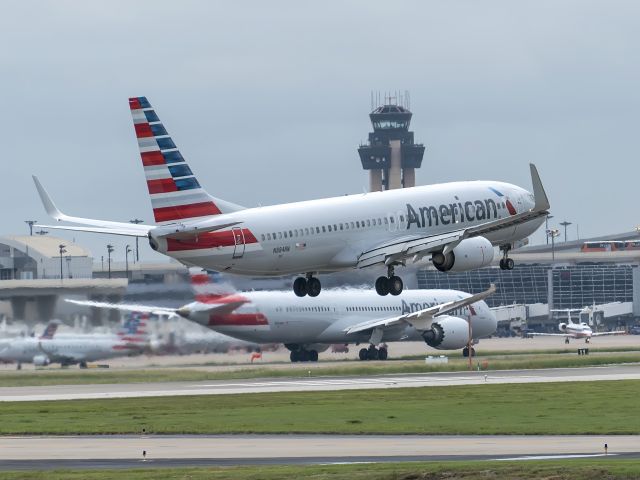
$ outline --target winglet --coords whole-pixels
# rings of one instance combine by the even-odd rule
[[[535,204],[533,210],[537,212],[549,210],[550,204],[548,198],[546,194],[539,175],[536,167],[532,162],[530,166]]]
[[[66,216],[58,209],[49,195],[38,179],[34,174],[32,177],[34,181],[35,185],[44,207],[48,215],[59,221],[61,221]]]

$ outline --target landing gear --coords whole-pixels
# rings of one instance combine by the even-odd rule
[[[501,270],[513,270],[515,265],[514,260],[508,257],[508,254],[511,248],[511,245],[505,245],[500,247],[500,249],[503,253],[503,258],[500,260],[499,265]]]
[[[292,350],[290,354],[290,359],[292,363],[303,362],[318,362],[318,352],[315,350],[298,349],[296,350]]]
[[[564,344],[565,342],[565,344],[569,344],[570,342],[568,337],[566,337],[565,340]]]
[[[311,297],[316,297],[320,294],[321,288],[321,282],[317,278],[310,276],[312,275],[308,273],[307,278],[301,277],[296,278],[293,284],[293,290],[297,297],[303,297],[307,295]]]
[[[84,369],[88,368],[86,362],[83,361],[79,363],[79,368]]]
[[[359,352],[359,358],[361,361],[374,360],[387,360],[388,356],[388,352],[386,346],[382,346],[379,348],[377,348],[373,345],[371,345],[367,348],[361,348]]]
[[[464,358],[468,358],[469,356],[469,348],[467,347],[465,347],[462,352]],[[476,355],[475,349],[472,346],[471,351],[471,357],[475,357]]]
[[[19,361],[16,366],[16,370],[20,370],[22,369],[22,365]]]
[[[388,267],[388,272],[387,277],[382,276],[377,278],[375,285],[376,292],[381,296],[385,296],[389,294],[396,296],[403,292],[403,283],[402,279],[394,274],[394,268],[392,265]]]

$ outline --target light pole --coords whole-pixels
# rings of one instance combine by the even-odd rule
[[[66,257],[67,268],[68,274],[68,278],[71,279],[72,277],[70,269],[71,257],[72,256],[68,255]]]
[[[136,243],[135,254],[135,258],[136,262],[139,262],[139,246],[138,242],[140,238],[136,236],[135,239]],[[137,224],[143,223],[143,220],[135,218],[129,221],[130,223]]]
[[[108,278],[111,279],[111,254],[114,250],[114,247],[110,244],[107,245],[108,257]]]
[[[547,246],[549,243],[549,235],[548,220],[552,218],[555,218],[551,215],[547,215],[545,219],[545,223],[546,241]]]
[[[565,220],[566,221],[560,222],[560,225],[564,227],[564,241],[566,244],[567,240],[567,227],[570,225],[572,225],[572,222],[569,222]]]
[[[130,245],[127,244],[126,246],[125,255],[126,275],[127,279],[129,279],[129,269],[128,256],[130,252],[132,252]]]
[[[559,236],[561,232],[557,229],[552,229],[547,231],[549,236],[551,236],[552,248],[552,261],[555,261],[555,237]]]
[[[37,220],[26,220],[25,223],[27,223],[29,227],[30,235],[31,237],[33,234],[33,225],[37,223]]]
[[[62,244],[59,245],[60,261],[60,277],[61,283],[63,280],[63,254],[66,253],[66,248],[65,250],[66,245]]]

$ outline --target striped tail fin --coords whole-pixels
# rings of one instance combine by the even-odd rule
[[[45,329],[39,338],[42,339],[52,339],[54,336],[59,326],[60,322],[58,321],[50,321],[52,322],[48,323]]]
[[[156,223],[162,224],[231,212],[243,209],[243,207],[212,197],[202,188],[157,115],[145,96],[129,98],[129,103],[141,157]]]

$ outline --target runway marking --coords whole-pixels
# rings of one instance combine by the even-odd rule
[[[601,453],[599,454],[576,454],[554,455],[527,456],[522,457],[500,458],[492,460],[503,461],[515,461],[538,460],[550,460],[559,459],[582,458],[604,457],[609,456],[615,456],[618,454],[607,454]]]

